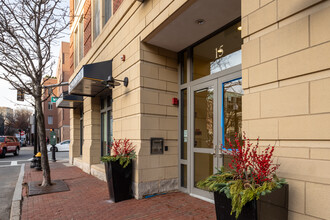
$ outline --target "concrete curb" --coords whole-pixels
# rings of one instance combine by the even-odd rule
[[[20,220],[21,209],[22,193],[22,185],[24,176],[24,172],[25,164],[22,164],[21,167],[20,173],[16,185],[12,201],[10,217],[10,220]]]

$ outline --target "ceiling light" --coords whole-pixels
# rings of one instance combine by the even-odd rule
[[[240,26],[236,29],[240,31],[242,30],[242,26]]]
[[[203,19],[197,19],[195,22],[200,25],[203,25],[206,21]]]

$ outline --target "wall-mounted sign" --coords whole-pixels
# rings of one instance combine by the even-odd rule
[[[216,48],[215,49],[216,54],[215,59],[217,59],[223,56],[224,53],[223,46],[222,44],[220,47]]]
[[[69,88],[69,93],[71,93],[71,92],[83,78],[84,74],[84,68],[81,68],[81,69],[71,82],[70,81]]]
[[[51,101],[52,103],[56,103],[56,102],[58,99],[58,97],[51,97]]]
[[[163,147],[164,143],[164,139],[162,138],[152,138],[150,139],[151,149],[151,154],[163,154],[164,150]]]

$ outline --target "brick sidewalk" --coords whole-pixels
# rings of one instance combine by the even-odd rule
[[[47,220],[56,219],[60,220],[65,219],[71,220],[80,219],[91,219],[95,220],[104,219],[199,219],[215,219],[215,212],[213,204],[194,198],[186,194],[179,192],[170,193],[146,199],[138,200],[133,199],[113,204],[106,202],[109,198],[106,183],[92,176],[85,173],[78,168],[73,166],[68,167],[60,163],[50,163],[52,179],[63,179],[69,187],[71,191],[27,197],[25,188],[23,195],[22,213],[21,220],[32,219],[43,219]],[[24,182],[37,181],[42,181],[42,172],[39,172],[26,166],[25,171]]]

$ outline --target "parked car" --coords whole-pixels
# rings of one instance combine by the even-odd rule
[[[27,145],[26,136],[27,135],[22,135],[20,136],[19,134],[15,134],[16,138],[20,143],[21,145],[19,146],[26,146]]]
[[[22,139],[17,138],[20,143],[20,146],[26,146],[26,139],[24,138],[20,138]]]
[[[69,151],[70,140],[65,140],[55,145],[55,150],[56,152],[61,151]],[[52,151],[52,145],[47,145],[47,147],[48,151]]]
[[[12,153],[16,156],[19,155],[20,148],[20,144],[18,140],[15,137],[11,136],[0,136],[0,155],[1,157],[5,157],[6,153]]]

